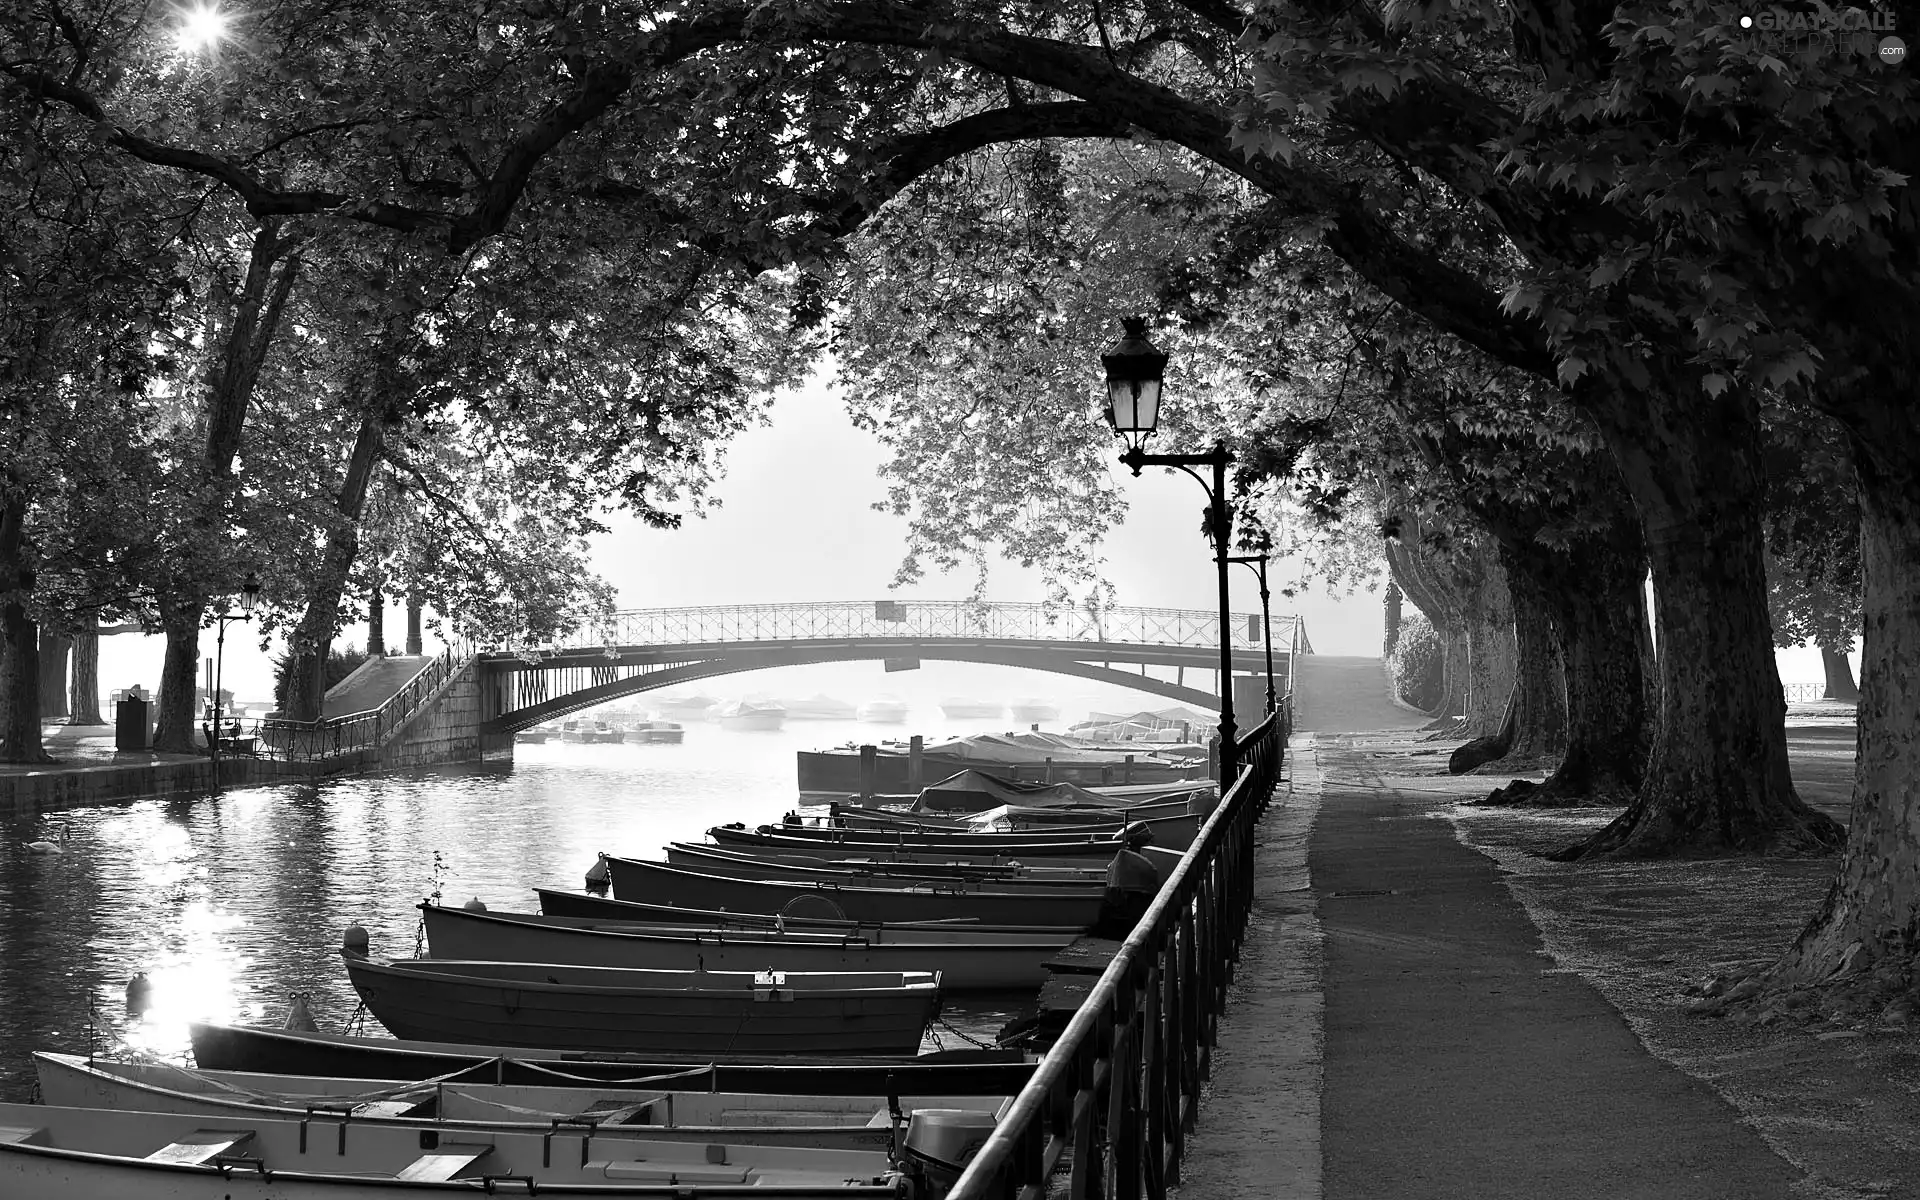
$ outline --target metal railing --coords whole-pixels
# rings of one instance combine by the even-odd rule
[[[1117,1200],[1162,1199],[1178,1178],[1187,1135],[1194,1125],[1202,1085],[1209,1074],[1218,1024],[1252,904],[1255,825],[1280,777],[1288,734],[1291,688],[1285,703],[1241,742],[1242,773],[1201,829],[1149,908],[950,1193],[949,1200],[1043,1200],[1058,1183],[1071,1197],[1112,1196]]]
[[[246,756],[317,767],[340,757],[378,749],[433,696],[438,689],[474,656],[471,648],[463,645],[450,645],[396,693],[374,709],[306,722],[274,717],[225,721],[222,736],[221,757]]]
[[[1220,646],[1219,614],[1205,610],[1117,607],[1095,611],[1063,608],[1036,603],[868,601],[721,606],[622,611],[555,643],[523,647],[494,647],[494,652],[537,657],[552,652],[618,646],[692,645],[735,642],[878,638],[953,638],[1084,642],[1193,647]],[[1263,645],[1260,613],[1233,616],[1227,638],[1236,649],[1254,649]],[[1270,618],[1276,642],[1293,637],[1299,618],[1277,613]]]

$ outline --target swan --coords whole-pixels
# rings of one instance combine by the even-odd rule
[[[63,825],[55,832],[55,840],[39,840],[26,843],[26,848],[30,854],[39,855],[55,855],[63,853],[63,844],[67,837],[67,830]]]

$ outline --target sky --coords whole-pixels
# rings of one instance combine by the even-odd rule
[[[827,379],[818,377],[775,398],[770,425],[749,430],[734,440],[713,493],[720,506],[674,530],[656,530],[617,513],[591,547],[595,569],[616,587],[621,608],[872,599],[959,600],[971,590],[971,575],[929,576],[910,589],[888,590],[904,549],[905,521],[870,507],[886,495],[877,473],[883,453],[870,434],[854,427]],[[1213,610],[1216,586],[1210,547],[1197,530],[1203,490],[1184,474],[1150,469],[1134,480],[1116,460],[1113,469],[1129,506],[1125,523],[1109,538],[1107,571],[1122,605]],[[920,700],[948,694],[1035,695],[1112,708],[1164,707],[1158,698],[1035,672],[928,662],[920,672],[885,675],[878,663],[822,665],[713,681],[711,693],[725,697],[751,692],[793,696],[825,690],[855,702],[883,692]],[[1322,654],[1378,655],[1383,635],[1383,600],[1377,588],[1335,595],[1318,585],[1289,600],[1274,593],[1274,613],[1298,613],[1315,650]],[[137,682],[151,690],[158,681],[163,638],[120,635],[103,640],[101,678],[103,694]],[[239,702],[264,701],[271,695],[271,659],[244,625],[230,625],[221,673]],[[1038,573],[1001,560],[991,571],[990,599],[1035,602],[1045,595]],[[1781,653],[1783,680],[1816,683],[1821,677],[1818,653],[1810,649]],[[1259,612],[1254,574],[1241,567],[1231,578],[1236,612]],[[389,645],[404,637],[404,611],[396,605],[386,617]],[[340,644],[365,644],[364,625],[344,632]],[[202,634],[202,656],[215,654],[213,632]],[[1293,577],[1277,563],[1270,580]]]

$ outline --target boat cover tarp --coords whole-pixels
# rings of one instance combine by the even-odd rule
[[[976,813],[1011,805],[1015,807],[1053,808],[1068,806],[1113,809],[1126,807],[1129,802],[1106,796],[1071,783],[1039,784],[1008,782],[974,770],[964,770],[923,789],[912,806],[912,811]]]

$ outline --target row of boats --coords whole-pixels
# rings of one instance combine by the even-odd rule
[[[705,842],[669,844],[661,861],[602,854],[582,891],[536,888],[538,913],[423,903],[424,955],[378,956],[361,927],[349,927],[340,954],[351,985],[391,1038],[200,1023],[190,1028],[195,1065],[36,1053],[41,1104],[0,1104],[0,1194],[71,1200],[129,1196],[360,1200],[454,1190],[601,1197],[758,1195],[939,1200],[1031,1074],[1033,1055],[1011,1047],[920,1053],[947,993],[1037,987],[1050,960],[1109,914],[1119,892],[1149,893],[1189,843],[1213,801],[1212,788],[1026,791],[951,779],[908,807],[841,806],[761,827],[717,826]]]
[[[752,698],[756,703],[781,709],[786,720],[852,720],[888,724],[904,723],[911,713],[910,705],[895,695],[882,695],[858,705],[821,693],[798,699]],[[937,705],[947,719],[999,719],[1010,715],[1014,721],[1027,724],[1057,721],[1061,713],[1057,705],[1038,697],[1021,698],[1010,703],[959,696],[943,697]],[[722,719],[728,705],[706,695],[666,695],[658,699],[662,713],[685,720]]]
[[[540,744],[551,740],[582,744],[624,743],[639,744],[680,744],[684,738],[684,728],[680,723],[658,719],[648,719],[620,722],[589,718],[570,718],[561,722],[533,727],[515,734],[517,743]]]

